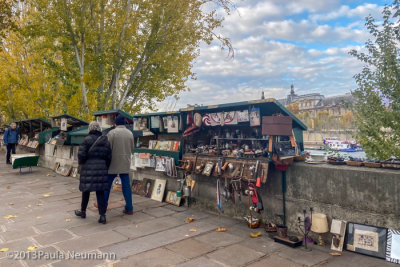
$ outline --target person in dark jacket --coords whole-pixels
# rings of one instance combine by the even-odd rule
[[[7,149],[6,162],[7,164],[11,164],[11,151],[12,153],[12,154],[16,154],[16,147],[18,143],[18,131],[16,123],[11,123],[10,127],[5,130],[4,137],[3,136],[4,145],[5,145]]]
[[[89,126],[89,136],[86,137],[81,145],[80,144],[78,155],[78,161],[81,168],[80,175],[80,182],[79,189],[82,193],[82,197],[81,210],[76,210],[75,215],[86,219],[86,210],[89,200],[90,192],[96,191],[97,200],[100,217],[98,222],[105,224],[106,222],[106,207],[104,195],[104,190],[108,190],[108,169],[110,165],[112,156],[110,144],[107,137],[102,135],[101,128],[98,122],[91,122]]]

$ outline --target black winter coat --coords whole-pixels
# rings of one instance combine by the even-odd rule
[[[90,131],[88,136],[84,139],[83,143],[79,146],[78,159],[79,165],[82,165],[80,176],[80,181],[79,190],[83,192],[99,191],[108,190],[108,169],[111,163],[112,153],[111,149],[110,144],[106,136],[102,136],[101,132],[97,131]],[[89,153],[89,150],[96,140],[97,138],[101,138],[93,148]]]

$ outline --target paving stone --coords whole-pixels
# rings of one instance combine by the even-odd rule
[[[50,247],[42,248],[36,249],[38,250],[28,252],[27,257],[28,258],[23,260],[23,262],[29,266],[40,266],[48,264],[54,262],[58,260],[58,255],[60,255],[60,252],[55,248],[51,246]]]
[[[70,228],[69,230],[75,234],[79,236],[84,236],[106,231],[111,230],[115,228],[120,226],[124,226],[130,224],[130,222],[121,218],[122,217],[115,217],[111,218],[108,216],[106,216],[107,220],[107,224],[103,225],[104,224],[99,224],[97,221],[90,223]],[[98,217],[97,215],[96,218]]]
[[[253,263],[249,265],[246,266],[251,267],[278,267],[276,266],[283,267],[302,267],[303,265],[295,263],[291,261],[284,258],[280,257],[277,255],[270,255],[270,256],[263,258],[259,261]],[[341,265],[337,265],[335,266],[339,266]]]
[[[141,237],[135,239],[104,247],[100,248],[101,251],[106,252],[113,252],[117,254],[117,258],[119,259],[157,248],[189,238],[209,231],[215,227],[205,222],[195,222],[197,223],[188,224],[176,227],[172,229],[166,230],[161,233],[157,233]],[[188,230],[192,228],[196,228],[196,232],[191,232]]]
[[[65,258],[64,260],[58,261],[51,264],[50,265],[54,267],[68,267],[72,266],[77,267],[82,267],[103,266],[109,266],[111,265],[107,264],[107,259],[109,259],[108,255],[105,255],[105,257],[91,258],[90,259],[84,258],[74,258],[68,254],[64,254]],[[100,252],[96,250],[94,251],[87,252],[87,255],[90,255],[92,253],[98,253]]]
[[[187,206],[177,206],[170,204],[169,205],[165,205],[164,207],[170,209],[174,211],[179,212],[185,211],[189,209]]]
[[[136,224],[147,221],[152,221],[150,220],[156,219],[154,217],[149,215],[142,212],[136,212],[136,210],[132,216],[122,216],[122,219],[126,220],[133,224]]]
[[[158,207],[156,208],[152,208],[144,209],[143,212],[150,215],[154,217],[162,217],[175,214],[176,212],[166,208],[162,207]]]
[[[1,244],[1,248],[9,248],[9,252],[16,252],[23,251],[27,251],[27,248],[31,246],[35,246],[36,244],[32,241],[26,238],[15,241],[12,241]],[[4,253],[0,253],[0,258],[5,258],[7,255]]]
[[[79,238],[61,242],[57,244],[57,247],[61,248],[64,252],[68,253],[68,251],[83,252],[91,251],[100,247],[120,242],[127,240],[125,236],[113,231],[105,231],[100,235],[97,233]]]
[[[215,247],[215,248],[222,247],[241,242],[243,240],[242,238],[229,233],[230,232],[219,232],[213,231],[215,232],[208,233],[195,238],[197,240],[201,242],[209,244]]]
[[[214,250],[216,248],[209,244],[204,243],[194,239],[187,239],[182,241],[168,245],[167,244],[166,248],[185,257],[186,258],[191,259],[208,253]]]
[[[279,256],[284,258],[289,259],[299,264],[301,264],[307,266],[312,266],[319,263],[326,261],[333,257],[327,252],[322,252],[314,248],[311,252],[303,250],[302,248],[292,248],[288,247],[283,249],[278,253]]]
[[[3,233],[0,235],[2,239],[6,242],[10,241],[24,238],[36,235],[37,234],[33,229],[32,227],[28,227],[23,229],[7,231]]]
[[[167,204],[162,202],[161,202],[149,199],[146,201],[140,202],[138,205],[144,208],[152,208],[164,206]]]
[[[40,245],[44,246],[71,239],[74,237],[73,235],[65,230],[58,230],[50,232],[49,232],[37,235],[33,237]]]
[[[221,249],[220,249],[207,255],[208,258],[212,259],[217,262],[230,266],[240,266],[252,261],[254,261],[260,258],[266,254],[264,254],[253,250],[238,244]]]
[[[262,236],[258,238],[251,238],[249,235],[246,239],[239,243],[239,244],[259,252],[266,254],[270,254],[277,251],[287,248],[287,247],[281,244],[277,243],[273,240],[268,237]],[[264,233],[261,234],[265,234],[265,231]]]
[[[184,224],[185,222],[170,216],[168,217],[158,218],[143,222],[135,224],[131,224],[124,226],[115,228],[115,231],[127,236],[131,239],[151,234],[165,230]]]
[[[179,267],[188,267],[199,266],[204,267],[202,266],[213,267],[219,267],[224,266],[226,267],[228,265],[221,264],[205,257],[201,257],[183,263],[176,266]]]
[[[158,248],[153,250],[138,254],[127,258],[122,260],[114,265],[116,267],[144,266],[148,267],[152,267],[175,266],[180,263],[185,261],[186,259],[182,256],[176,253],[171,251],[164,248]]]
[[[4,259],[0,259],[0,266],[15,267],[24,267],[23,262],[22,264],[20,260],[18,260],[3,258]]]
[[[120,208],[125,206],[125,203],[119,202],[112,202],[108,204],[107,210],[110,210]],[[98,209],[92,205],[90,205],[88,209],[89,209],[93,211],[97,211]]]
[[[399,266],[398,264],[387,262],[383,259],[373,258],[375,257],[370,257],[355,253],[344,251],[343,251],[341,256],[337,256],[332,258],[328,260],[328,263],[324,263],[323,265],[316,265],[318,266],[334,267],[338,266],[343,267],[350,267],[357,266],[368,267],[383,266],[394,267]]]

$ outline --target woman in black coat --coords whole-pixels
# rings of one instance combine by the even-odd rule
[[[79,189],[82,193],[82,197],[81,210],[75,210],[75,215],[86,219],[86,210],[89,200],[90,192],[96,191],[97,200],[100,217],[98,222],[105,224],[106,220],[105,214],[106,210],[104,194],[104,190],[108,190],[108,169],[111,162],[112,153],[109,141],[107,137],[102,135],[101,128],[98,122],[91,122],[89,126],[89,136],[87,136],[79,147],[78,158],[79,165],[81,166],[80,177],[80,182]]]

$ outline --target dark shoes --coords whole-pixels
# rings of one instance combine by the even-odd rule
[[[75,215],[82,218],[83,219],[87,218],[86,217],[86,212],[84,211],[79,210],[75,210]]]
[[[133,215],[133,211],[129,211],[123,210],[123,213],[126,215]]]
[[[106,216],[104,215],[100,215],[100,217],[98,221],[99,223],[106,224]]]

